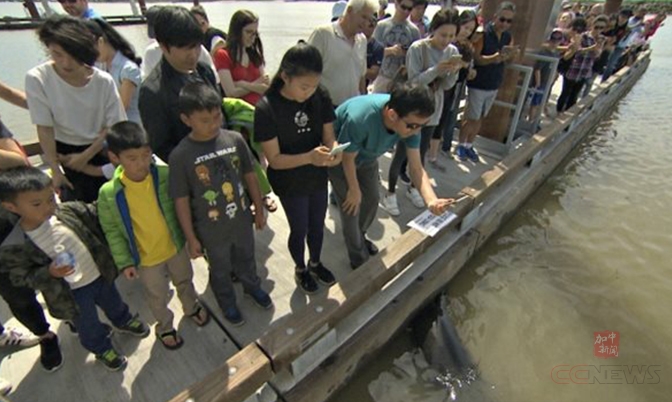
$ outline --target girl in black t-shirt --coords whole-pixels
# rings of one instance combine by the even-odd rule
[[[319,86],[323,66],[320,52],[313,46],[300,42],[286,52],[266,94],[256,105],[254,122],[255,138],[260,144],[269,163],[268,177],[274,191],[279,197],[285,211],[290,227],[288,247],[295,264],[295,281],[303,291],[310,294],[318,290],[316,280],[329,287],[336,282],[333,274],[323,266],[320,259],[327,205],[327,167],[340,164],[341,156],[330,156],[329,150],[336,145],[333,124],[335,117],[331,100],[326,90]],[[307,267],[304,256],[307,242],[310,258]]]

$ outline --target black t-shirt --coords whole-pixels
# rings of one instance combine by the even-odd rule
[[[254,128],[255,141],[264,142],[277,138],[281,154],[292,155],[306,153],[322,144],[323,130],[323,125],[335,121],[335,116],[331,100],[326,90],[319,88],[307,101],[300,103],[287,99],[277,92],[271,91],[258,102],[255,109]],[[310,195],[320,191],[326,191],[327,185],[327,169],[309,164],[292,169],[276,170],[269,166],[267,171],[269,180],[274,191],[279,197],[290,196],[301,196]]]

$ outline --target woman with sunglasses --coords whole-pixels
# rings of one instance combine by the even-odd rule
[[[99,19],[93,19],[85,22],[87,26],[96,39],[99,54],[96,66],[102,70],[108,72],[113,78],[129,121],[141,124],[140,114],[138,107],[138,91],[141,81],[141,71],[139,66],[141,61],[128,41],[124,38],[108,23]]]
[[[32,123],[37,126],[37,132],[45,161],[52,171],[54,187],[66,191],[60,195],[63,200],[77,200],[92,202],[97,199],[100,186],[105,182],[105,178],[91,176],[83,172],[88,165],[101,166],[109,163],[107,157],[101,153],[107,128],[118,122],[126,120],[126,116],[112,77],[107,73],[93,67],[99,55],[95,39],[83,20],[67,16],[52,16],[41,25],[37,32],[40,40],[49,52],[50,60],[28,71],[25,81],[26,94]],[[58,157],[62,155],[69,156],[63,167]]]
[[[435,109],[425,126],[421,128],[420,161],[424,167],[424,160],[431,140],[435,135],[443,109],[444,93],[447,89],[453,87],[458,77],[457,72],[465,65],[456,47],[451,44],[455,38],[460,26],[458,12],[448,9],[438,11],[434,16],[430,24],[430,36],[412,44],[407,55],[406,62],[408,81],[429,87],[434,97]],[[388,192],[382,200],[382,207],[393,216],[398,216],[400,212],[396,195],[396,184],[403,165],[406,160],[406,146],[401,141],[397,146],[389,171]],[[417,208],[425,208],[423,198],[416,187],[412,186],[407,189],[406,195]],[[438,132],[438,139],[442,134]]]
[[[571,59],[571,63],[568,69],[563,76],[563,82],[562,91],[559,97],[556,106],[557,113],[562,113],[573,106],[577,101],[582,88],[593,74],[593,63],[602,51],[605,38],[601,34],[606,28],[608,24],[608,17],[601,15],[593,20],[590,31],[586,31],[586,21],[582,18],[576,18],[572,23],[573,38],[568,51],[562,57],[566,59]]]

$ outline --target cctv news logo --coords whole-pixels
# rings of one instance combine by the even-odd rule
[[[656,384],[660,383],[659,373],[661,369],[661,365],[582,365],[559,365],[552,368],[551,373],[551,378],[555,383],[564,385],[571,384]],[[615,331],[594,332],[593,353],[595,357],[606,359],[617,358],[619,353],[620,334]]]

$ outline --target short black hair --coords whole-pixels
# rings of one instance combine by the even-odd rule
[[[202,17],[206,22],[210,22],[209,21],[205,8],[201,5],[195,5],[190,10],[193,15],[197,15]]]
[[[97,40],[87,27],[84,20],[66,15],[54,15],[45,20],[40,26],[37,31],[39,39],[46,48],[53,44],[60,46],[65,52],[79,62],[86,65],[90,66],[94,65],[99,55],[97,44]]]
[[[36,167],[28,166],[20,166],[0,172],[0,201],[5,202],[13,202],[20,193],[32,191],[40,191],[52,186],[52,179],[45,173]]]
[[[142,127],[137,123],[129,121],[123,121],[115,124],[109,129],[106,138],[108,150],[118,156],[125,150],[143,148],[141,147],[149,146],[149,141],[148,136]]]
[[[158,12],[155,19],[154,28],[154,32],[157,42],[167,47],[186,47],[201,43],[203,36],[200,26],[191,12],[186,8],[179,6],[163,6]]]
[[[576,17],[572,22],[570,26],[572,30],[582,33],[586,31],[587,27],[587,22],[585,18],[581,17]]]
[[[202,111],[210,111],[214,109],[222,107],[222,98],[217,91],[207,84],[200,82],[190,82],[185,85],[180,92],[179,97],[179,112],[189,117],[193,112]]]
[[[420,85],[416,85],[402,84],[395,87],[391,90],[390,99],[386,106],[395,111],[400,117],[404,117],[410,114],[415,113],[422,117],[429,117],[434,113],[435,107],[434,96],[427,87]]]

